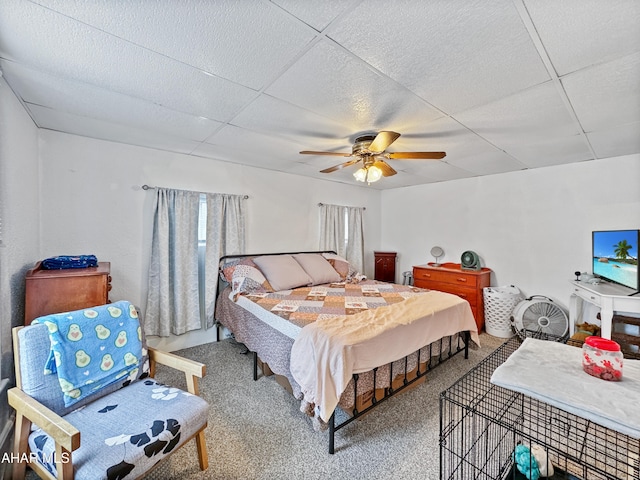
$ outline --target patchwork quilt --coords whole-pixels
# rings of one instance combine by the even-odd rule
[[[343,282],[300,288],[272,293],[262,292],[251,293],[243,296],[257,306],[269,311],[285,320],[291,324],[282,332],[292,338],[296,337],[300,329],[319,320],[325,320],[339,316],[352,315],[365,311],[402,302],[406,299],[417,295],[424,294],[427,290],[411,286],[386,283],[373,280],[366,280],[358,283],[347,283]],[[247,309],[246,301],[242,306]]]
[[[326,422],[337,405],[353,374],[364,372],[397,360],[439,339],[469,330],[473,342],[479,346],[477,328],[469,303],[455,295],[408,286],[366,280],[356,283],[334,283],[271,293],[257,292],[239,296],[238,304],[263,322],[293,340],[290,358],[290,371],[307,403],[315,405],[317,416]]]

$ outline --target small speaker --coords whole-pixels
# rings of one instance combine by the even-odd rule
[[[461,269],[470,270],[474,270],[478,271],[481,270],[480,259],[477,253],[470,251],[465,251],[461,257]]]

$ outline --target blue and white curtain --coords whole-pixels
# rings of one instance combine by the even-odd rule
[[[320,250],[332,250],[344,258],[359,272],[364,273],[364,248],[363,217],[364,207],[353,207],[325,204],[320,204]]]
[[[149,270],[147,306],[145,312],[145,334],[159,336],[180,335],[193,330],[212,326],[215,294],[218,281],[218,259],[225,254],[244,252],[245,232],[245,218],[241,195],[210,194],[162,188],[157,188],[155,203],[151,258]],[[198,240],[199,214],[202,195],[206,195],[207,214],[205,268],[199,269]],[[201,310],[206,310],[206,318],[202,319]],[[203,300],[205,308],[201,309]]]
[[[205,266],[205,314],[204,327],[209,328],[213,326],[216,293],[218,285],[218,268],[219,260],[222,256],[245,253],[245,220],[244,197],[239,195],[219,194],[206,194],[207,214],[206,241]]]

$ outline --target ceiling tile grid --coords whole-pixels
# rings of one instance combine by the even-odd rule
[[[561,76],[600,63],[619,58],[640,50],[640,3],[636,0],[596,0],[566,1],[522,0],[524,3],[557,73]]]
[[[78,135],[193,155],[371,188],[384,189],[536,168],[640,152],[640,3],[636,0],[466,0],[462,2],[407,0],[322,0],[311,2],[292,0],[182,0],[155,2],[124,0],[73,2],[66,0],[3,0],[0,4],[0,64],[4,77],[39,127]],[[356,137],[386,129],[402,134],[386,152],[446,151],[443,160],[387,160],[398,173],[370,185],[357,183],[352,175],[361,163],[325,175],[319,171],[349,160],[340,156],[300,155],[301,149],[350,153]]]

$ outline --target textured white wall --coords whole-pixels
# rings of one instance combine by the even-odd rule
[[[40,134],[42,170],[42,257],[66,254],[96,254],[100,260],[110,261],[113,280],[112,300],[126,299],[145,308],[147,274],[151,240],[153,192],[140,190],[142,184],[210,192],[248,194],[247,207],[248,212],[247,251],[259,253],[318,249],[319,232],[318,202],[366,207],[365,217],[367,264],[372,271],[374,250],[380,237],[379,194],[376,190],[275,172],[202,158],[170,153],[42,130]],[[198,332],[151,343],[172,350],[213,340],[214,331],[206,333]]]
[[[8,406],[4,389],[7,385],[1,380],[13,377],[13,367],[11,341],[11,327],[21,325],[24,320],[24,275],[38,257],[39,249],[38,135],[36,127],[4,80],[0,77],[0,215],[2,223],[2,243],[0,247],[0,423],[0,455],[7,451],[11,429],[10,416],[12,409]],[[0,479],[5,469],[11,469],[11,464],[0,464]]]
[[[446,251],[442,261],[459,263],[461,254],[468,249],[479,253],[483,264],[493,270],[492,286],[515,284],[527,295],[546,295],[568,308],[573,271],[591,271],[591,230],[626,229],[640,229],[640,154],[620,157],[407,188],[382,191],[382,249],[398,250],[400,270],[410,270],[413,265],[435,261],[429,252],[432,246],[439,245]]]
[[[2,236],[3,242],[0,248],[0,307],[2,351],[7,352],[11,343],[10,326],[22,324],[24,316],[24,273],[33,266],[39,255],[39,208],[38,130],[35,125],[4,80],[0,78],[0,210],[2,217]]]

